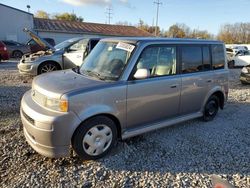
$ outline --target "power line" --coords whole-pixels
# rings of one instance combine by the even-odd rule
[[[158,24],[159,8],[159,6],[162,5],[162,1],[161,3],[160,0],[156,0],[158,1],[154,1],[154,5],[155,3],[157,7],[156,20],[155,34],[155,36],[157,36]]]
[[[108,24],[110,24],[110,20],[112,19],[111,15],[114,14],[112,12],[112,8],[111,7],[107,7],[106,12],[105,12],[108,19]]]

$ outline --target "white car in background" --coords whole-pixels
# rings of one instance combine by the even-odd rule
[[[238,52],[239,53],[235,54],[231,61],[228,62],[228,66],[231,68],[236,67],[241,67],[245,66],[250,65],[250,51],[246,51],[242,53]]]

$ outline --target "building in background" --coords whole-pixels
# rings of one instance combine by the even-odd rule
[[[33,14],[14,8],[0,3],[0,40],[12,40],[17,41],[23,43],[27,41],[30,37],[25,33],[23,32],[23,28],[26,27],[29,29],[33,29]]]
[[[82,36],[91,37],[103,37],[118,36],[116,37],[124,36],[128,36],[147,37],[152,36],[151,34],[145,31],[139,29],[133,26],[114,25],[94,23],[82,22],[72,21],[56,20],[50,19],[34,18],[34,28],[33,30],[40,36],[44,38],[52,38],[54,39],[56,43],[58,43],[70,38]]]
[[[34,18],[33,14],[11,7],[0,3],[0,40],[12,40],[23,43],[26,43],[30,38],[23,30],[25,27],[35,32],[43,38],[53,38],[57,44],[67,39],[75,37],[83,36],[90,37],[88,36],[94,37],[126,36],[143,36],[141,37],[153,36],[149,33],[141,30],[133,26],[112,25],[106,24],[93,23],[83,22],[70,21],[56,20],[48,19]]]

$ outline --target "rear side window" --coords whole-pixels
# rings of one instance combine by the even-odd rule
[[[204,46],[203,49],[203,69],[204,71],[208,71],[211,70],[211,60],[210,51],[208,46]]]
[[[212,59],[213,69],[223,69],[224,67],[225,60],[224,51],[223,45],[213,45],[211,46],[212,50]]]
[[[198,72],[203,70],[202,57],[202,48],[198,46],[197,47],[193,46],[185,46],[181,48],[182,60],[182,73],[189,73]]]

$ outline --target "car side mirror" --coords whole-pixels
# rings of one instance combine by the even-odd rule
[[[150,75],[149,70],[148,69],[140,68],[142,69],[137,69],[136,73],[134,74],[134,78],[137,79],[144,79],[149,77]]]

